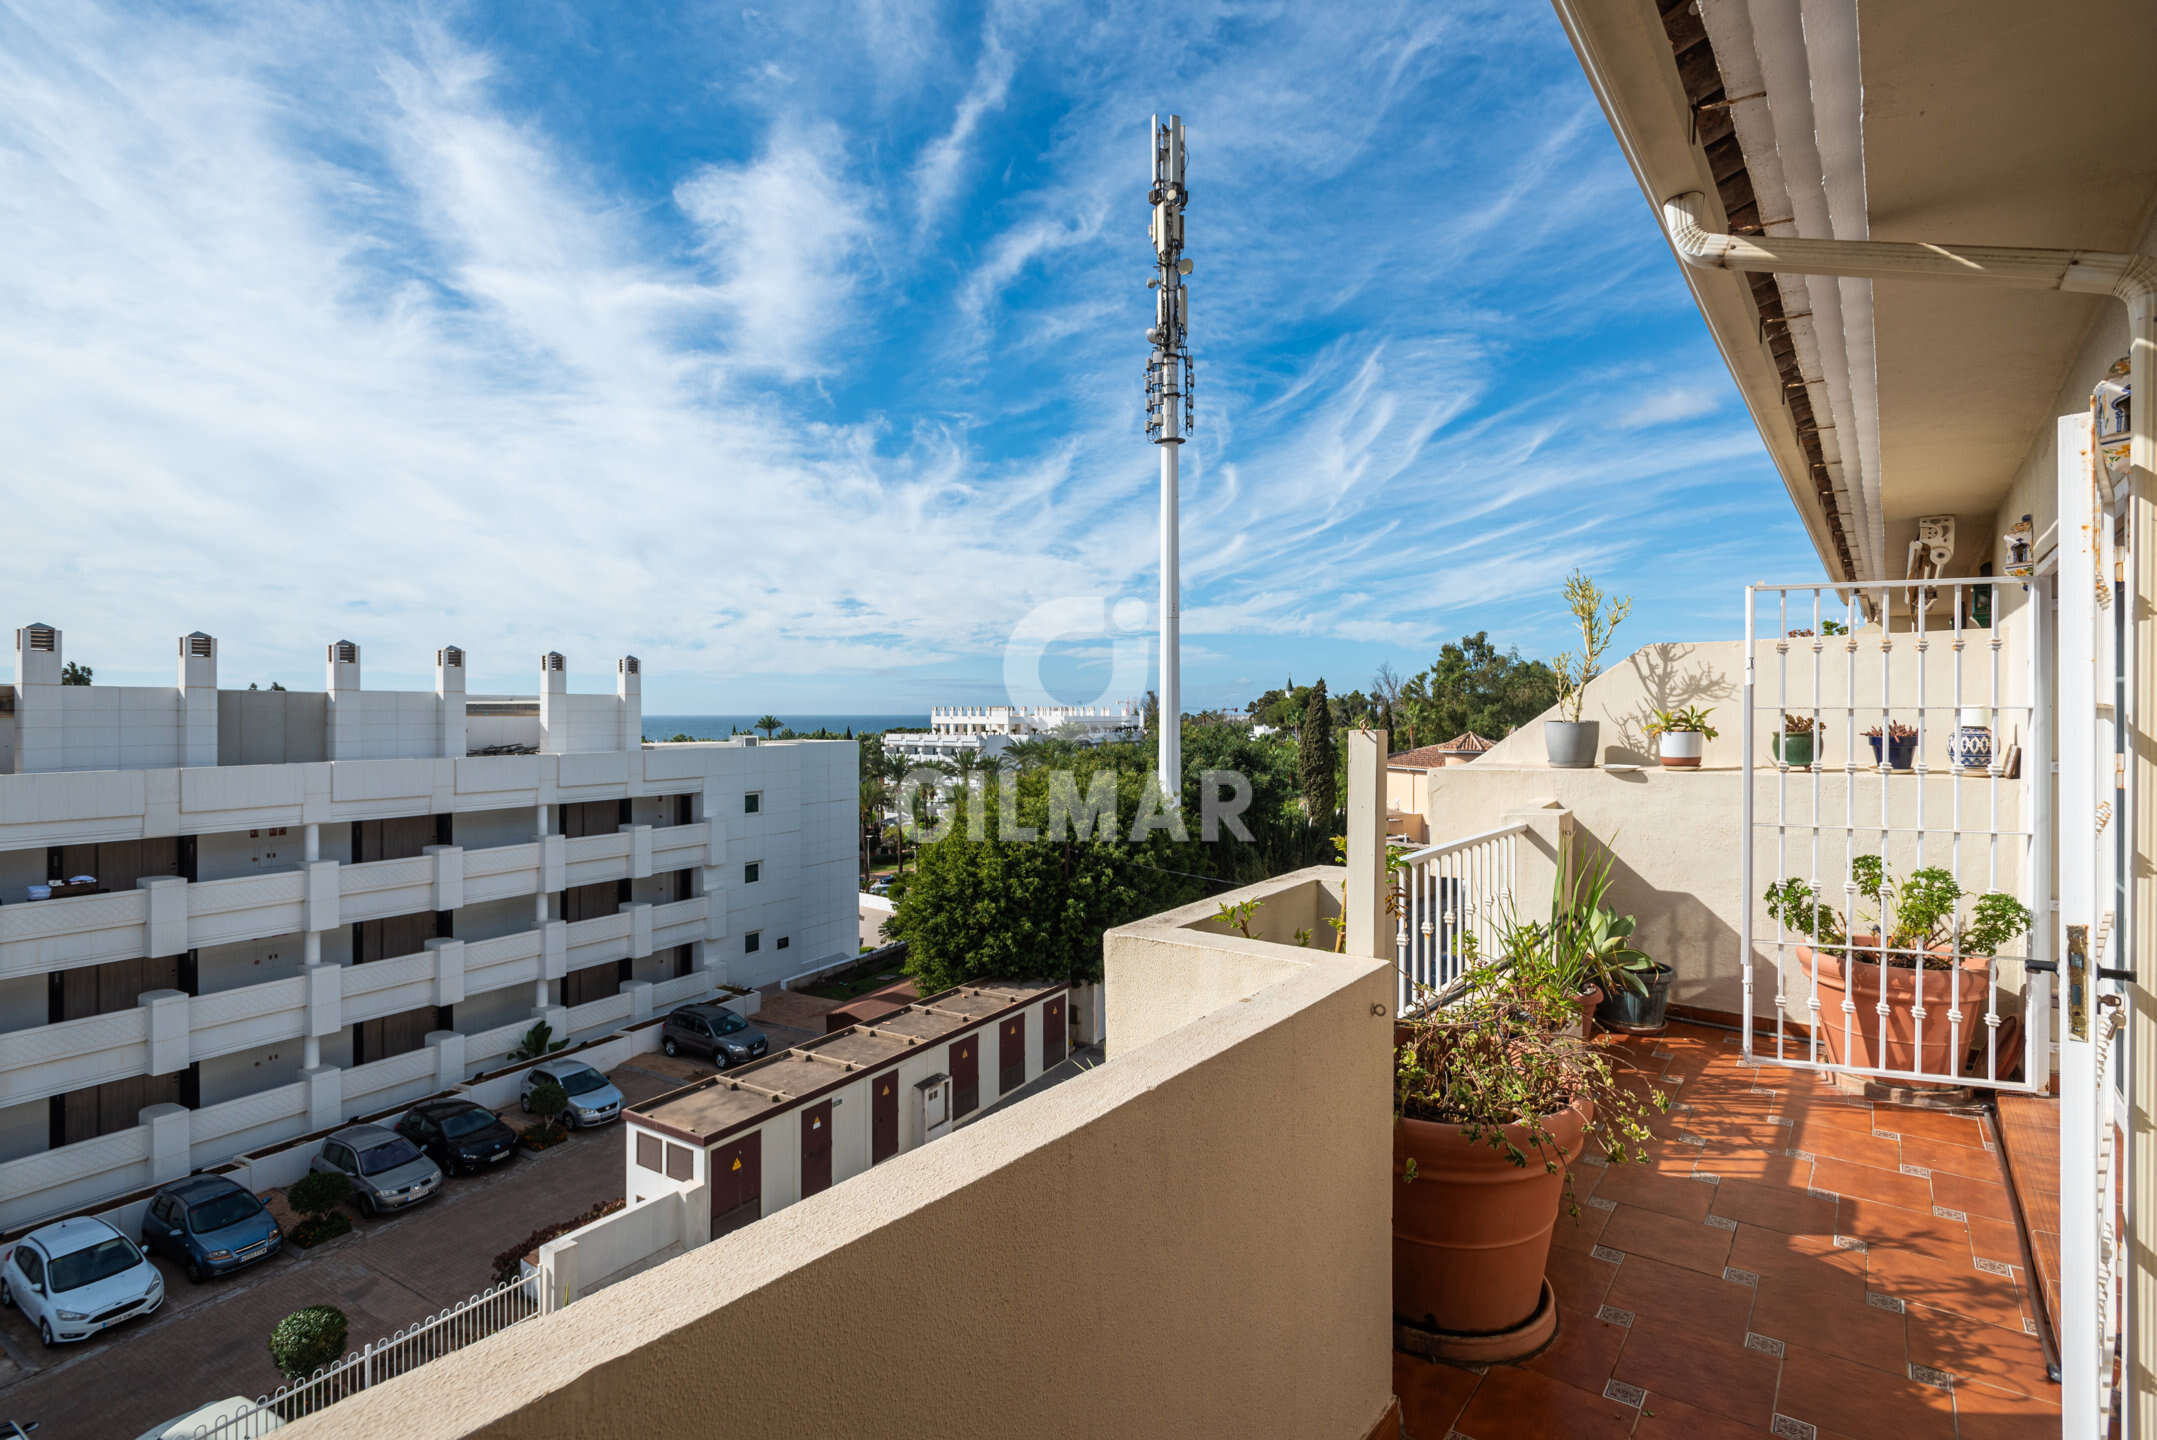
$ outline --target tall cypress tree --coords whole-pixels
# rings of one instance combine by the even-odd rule
[[[1337,808],[1336,758],[1332,724],[1325,683],[1321,678],[1310,690],[1298,739],[1298,752],[1302,793],[1307,813],[1314,822],[1329,824]]]

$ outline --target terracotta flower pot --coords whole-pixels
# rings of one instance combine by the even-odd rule
[[[1592,1109],[1583,1101],[1543,1120],[1558,1153],[1539,1156],[1521,1127],[1508,1127],[1508,1138],[1528,1155],[1527,1165],[1516,1165],[1485,1136],[1471,1141],[1457,1124],[1396,1118],[1394,1133],[1394,1311],[1397,1318],[1422,1328],[1461,1334],[1494,1334],[1522,1326],[1538,1309],[1552,1236],[1564,1191],[1565,1171],[1580,1155]],[[1406,1160],[1416,1160],[1417,1179],[1403,1182]],[[1555,1173],[1545,1168],[1545,1158],[1559,1162]]]
[[[1950,1057],[1951,1037],[1966,1049],[1982,1028],[1993,961],[1989,956],[1964,956],[1960,962],[1960,978],[1950,969],[1922,969],[1892,965],[1885,966],[1885,1045],[1881,1044],[1882,965],[1878,957],[1879,936],[1871,934],[1851,936],[1850,954],[1798,944],[1797,955],[1808,981],[1817,976],[1822,1054],[1830,1064],[1909,1071],[1950,1081],[1958,1075]],[[1843,1005],[1846,992],[1855,1006],[1846,1041]],[[1921,985],[1925,1015],[1921,1042],[1915,1014]],[[1962,1018],[1957,1028],[1947,1013],[1959,1001]],[[1930,953],[1950,957],[1951,947],[1935,946]],[[1798,1006],[1808,1005],[1809,991],[1793,997]]]
[[[1604,992],[1600,986],[1592,985],[1575,995],[1574,1001],[1579,1014],[1579,1023],[1571,1032],[1575,1037],[1584,1041],[1592,1038],[1594,1031],[1594,1013],[1604,998]]]

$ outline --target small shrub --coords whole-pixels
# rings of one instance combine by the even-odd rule
[[[273,1363],[288,1380],[304,1379],[320,1368],[336,1361],[345,1353],[348,1325],[347,1317],[335,1307],[317,1304],[288,1314],[273,1327],[268,1344]]]
[[[615,1199],[599,1203],[576,1217],[535,1230],[518,1243],[494,1257],[493,1266],[495,1283],[505,1283],[518,1275],[524,1257],[551,1240],[624,1208],[625,1200]]]
[[[566,1130],[559,1122],[568,1104],[567,1094],[559,1083],[549,1080],[535,1086],[525,1101],[527,1110],[543,1123],[537,1128],[540,1143],[531,1148],[545,1148],[566,1136]]]
[[[548,1023],[541,1021],[534,1024],[520,1039],[519,1045],[507,1057],[512,1061],[535,1060],[566,1048],[570,1042],[566,1040],[556,1041],[552,1039],[552,1029]]]
[[[297,1245],[308,1248],[350,1232],[352,1228],[350,1219],[340,1211],[325,1215],[308,1217],[295,1226],[289,1238]]]
[[[331,1172],[311,1172],[286,1189],[286,1197],[292,1208],[309,1219],[322,1219],[334,1212],[351,1197],[351,1183],[344,1174]]]

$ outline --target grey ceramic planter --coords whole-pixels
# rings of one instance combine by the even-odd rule
[[[1553,768],[1590,768],[1595,765],[1598,752],[1599,721],[1546,721],[1544,728],[1549,765]]]

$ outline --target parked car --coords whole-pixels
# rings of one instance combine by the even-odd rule
[[[541,1062],[527,1070],[520,1093],[520,1106],[529,1114],[531,1091],[544,1080],[553,1080],[561,1086],[569,1100],[560,1119],[569,1128],[579,1128],[603,1124],[619,1118],[624,1097],[602,1072],[581,1061],[562,1059]]]
[[[213,1275],[226,1274],[277,1253],[283,1242],[282,1229],[255,1194],[224,1176],[193,1175],[161,1187],[147,1209],[141,1227],[143,1249],[164,1255],[185,1267],[189,1281],[200,1285]]]
[[[284,1426],[285,1422],[274,1410],[241,1396],[233,1396],[203,1406],[144,1432],[137,1440],[200,1440],[204,1436],[216,1440],[257,1440]]]
[[[310,1165],[310,1170],[344,1174],[351,1183],[355,1200],[363,1214],[373,1215],[414,1205],[437,1192],[443,1177],[441,1169],[408,1138],[380,1126],[361,1124],[334,1131]]]
[[[893,885],[893,877],[887,875],[876,878],[870,886],[869,893],[876,896],[883,896],[889,893]]]
[[[661,1046],[669,1057],[684,1052],[711,1057],[718,1069],[768,1054],[769,1042],[764,1033],[749,1024],[740,1014],[719,1004],[687,1004],[673,1010],[663,1021]]]
[[[478,1172],[506,1159],[516,1148],[517,1134],[492,1111],[462,1098],[425,1101],[408,1109],[395,1126],[397,1133],[412,1141],[447,1173]]]
[[[38,1228],[14,1245],[0,1265],[0,1305],[17,1306],[34,1325],[45,1346],[84,1339],[122,1321],[155,1311],[166,1295],[161,1274],[134,1243],[101,1219],[80,1216]]]

